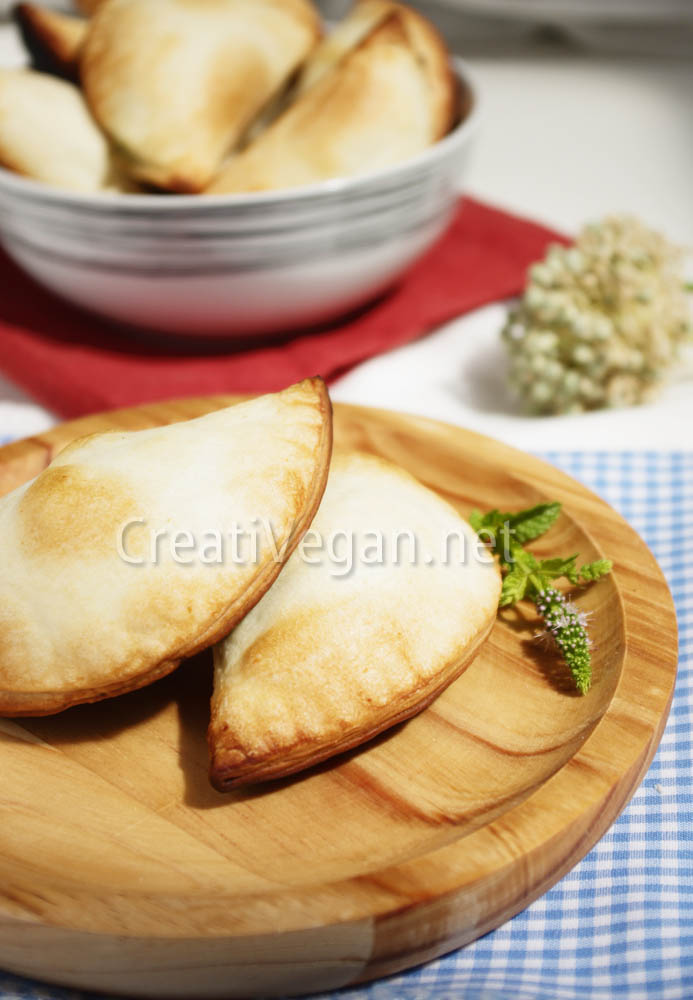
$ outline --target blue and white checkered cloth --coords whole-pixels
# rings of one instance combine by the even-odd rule
[[[669,723],[651,768],[626,810],[592,851],[548,893],[508,923],[468,947],[421,968],[368,986],[329,995],[340,1000],[610,1000],[691,1000],[693,996],[693,602],[693,453],[551,453],[543,456],[595,490],[620,511],[648,542],[666,574],[676,602],[680,630],[681,656],[678,682]],[[41,986],[0,973],[0,996],[5,1000],[77,1000],[82,994]]]

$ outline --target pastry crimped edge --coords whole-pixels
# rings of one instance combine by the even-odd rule
[[[390,728],[409,719],[429,706],[447,687],[461,676],[474,659],[493,628],[497,610],[495,605],[472,642],[466,647],[462,654],[415,688],[394,699],[375,725],[354,732],[352,726],[342,738],[323,743],[300,738],[283,749],[280,757],[271,746],[256,754],[247,752],[231,737],[225,734],[225,723],[218,728],[210,725],[208,732],[210,755],[209,780],[217,791],[223,792],[258,783],[287,777],[361,745]],[[221,653],[219,648],[214,649],[215,664]]]

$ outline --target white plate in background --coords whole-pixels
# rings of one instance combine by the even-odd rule
[[[674,20],[693,23],[693,4],[688,0],[435,0],[439,3],[469,13],[486,16],[492,15],[523,20],[527,19],[560,25],[566,22],[591,20],[596,21],[616,20],[658,22],[670,22]]]

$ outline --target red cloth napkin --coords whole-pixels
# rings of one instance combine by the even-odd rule
[[[546,228],[467,198],[461,204],[449,231],[388,295],[357,315],[320,330],[300,334],[288,340],[238,348],[225,343],[203,347],[193,341],[154,341],[117,329],[61,301],[36,286],[0,252],[0,369],[41,403],[65,417],[174,397],[231,392],[274,391],[314,373],[331,380],[361,361],[419,337],[445,321],[493,301],[515,295],[523,289],[527,266],[542,256],[548,243],[565,239]]]

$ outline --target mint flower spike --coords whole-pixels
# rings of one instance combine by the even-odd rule
[[[579,692],[584,695],[589,691],[591,684],[591,658],[590,649],[592,644],[587,632],[587,614],[581,611],[560,592],[554,588],[548,588],[539,592],[535,600],[537,609],[544,621],[546,627],[542,635],[551,639],[559,650],[571,673]]]
[[[470,514],[470,523],[481,539],[487,543],[499,560],[504,575],[499,607],[508,607],[523,599],[533,601],[546,626],[540,637],[547,638],[563,657],[581,694],[587,694],[591,685],[591,643],[587,630],[588,615],[580,610],[552,585],[554,580],[565,577],[572,585],[593,583],[612,570],[612,562],[606,558],[578,566],[578,554],[539,560],[523,546],[547,532],[559,517],[562,505],[556,502],[538,505],[523,511],[508,513],[494,510],[482,515],[478,510]]]

